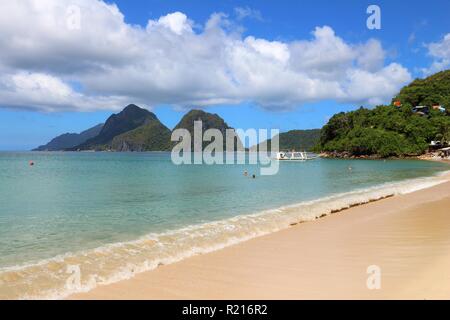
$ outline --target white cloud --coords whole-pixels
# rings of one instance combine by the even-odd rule
[[[406,73],[403,67],[398,64],[394,63],[374,73],[359,69],[349,71],[348,76],[349,82],[347,88],[346,96],[351,96],[355,100],[367,100],[369,104],[374,105],[385,103],[385,98],[379,95],[379,91],[385,92],[389,92],[389,96],[391,97],[396,93],[391,90],[399,83],[404,83],[411,80],[410,74]]]
[[[385,64],[385,53],[379,41],[372,39],[364,43],[351,44],[337,36],[331,26],[318,27],[313,31],[310,39],[300,39],[290,42],[277,41],[249,36],[243,38],[238,28],[222,13],[213,13],[203,27],[198,27],[183,13],[177,12],[149,21],[146,28],[128,24],[117,7],[97,0],[24,0],[0,2],[0,106],[26,108],[49,111],[69,110],[119,109],[129,102],[138,103],[148,107],[159,104],[170,104],[180,106],[230,104],[251,101],[269,109],[288,108],[323,99],[332,99],[348,103],[366,103],[375,104],[388,101],[411,77],[407,69],[398,64]],[[75,4],[80,8],[80,30],[67,28],[67,8]],[[82,90],[73,88],[72,83],[80,83]]]
[[[160,17],[158,21],[152,20],[148,21],[148,28],[152,29],[150,28],[157,26],[162,26],[168,28],[173,32],[180,35],[184,32],[192,32],[192,21],[189,20],[186,15],[180,12],[175,12],[162,17]]]
[[[292,69],[314,79],[344,80],[346,70],[353,67],[352,65],[358,57],[358,51],[351,45],[346,43],[340,38],[336,36],[333,29],[327,26],[322,27],[317,27],[313,33],[313,39],[293,42],[290,46],[291,56],[291,63]]]
[[[357,55],[357,64],[361,69],[375,72],[383,67],[384,62],[386,54],[382,47],[380,42],[373,39],[371,39],[366,43],[356,48],[358,52]]]
[[[89,111],[103,109],[111,110],[116,109],[119,105],[123,105],[127,102],[119,97],[86,96],[75,91],[67,84],[62,81],[58,78],[45,74],[37,73],[20,72],[12,75],[2,75],[0,78],[0,98],[3,106],[12,107],[17,107],[27,109],[37,109],[47,112],[61,111],[75,109],[81,111]]]
[[[243,41],[248,45],[255,50],[264,57],[267,57],[268,59],[278,61],[284,64],[287,63],[290,57],[290,53],[287,44],[276,41],[271,42],[264,39],[256,39],[250,36]]]
[[[444,36],[442,40],[438,42],[427,44],[426,46],[428,50],[428,54],[433,58],[433,62],[429,68],[423,69],[424,74],[428,75],[436,72],[444,70],[450,68],[450,32]]]
[[[237,19],[240,20],[247,18],[251,18],[256,20],[263,21],[262,15],[260,11],[258,10],[253,9],[247,6],[248,7],[238,7],[234,8],[235,14]]]

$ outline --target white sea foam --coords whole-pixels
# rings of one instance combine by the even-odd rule
[[[449,171],[432,177],[412,179],[334,195],[315,200],[308,201],[247,215],[238,216],[224,220],[189,226],[184,228],[157,234],[150,234],[133,241],[106,245],[98,248],[77,253],[69,253],[35,263],[21,266],[0,269],[0,298],[11,299],[60,299],[74,293],[88,291],[100,285],[104,285],[131,278],[136,274],[154,269],[161,265],[170,264],[194,255],[207,253],[260,236],[268,234],[288,227],[292,224],[309,221],[345,208],[394,195],[405,194],[434,186],[447,181]],[[70,275],[66,272],[69,265],[80,267],[80,287],[68,288],[65,283]]]

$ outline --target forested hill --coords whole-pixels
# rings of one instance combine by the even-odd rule
[[[445,143],[450,141],[450,69],[436,74],[424,79],[416,80],[402,89],[398,95],[393,99],[391,105],[381,106],[371,109],[361,108],[355,111],[335,114],[322,129],[320,141],[316,149],[322,151],[332,153],[338,156],[343,154],[351,156],[369,156],[390,157],[413,156],[422,154],[427,151],[429,144],[433,139]],[[418,111],[415,107],[420,105],[428,108]]]
[[[312,129],[310,130],[293,130],[279,134],[279,150],[286,151],[296,150],[297,151],[311,151],[315,145],[319,142],[321,129]],[[271,150],[271,138],[267,142],[267,150]],[[254,147],[250,150],[260,150]]]
[[[409,85],[403,88],[397,96],[393,99],[393,103],[398,100],[404,104],[408,104],[412,106],[426,105],[424,106],[441,105],[447,107],[447,110],[450,110],[450,70],[446,70],[435,74],[425,79],[416,79]]]

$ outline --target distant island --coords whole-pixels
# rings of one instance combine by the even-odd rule
[[[53,139],[47,144],[34,149],[33,151],[115,151],[120,152],[171,151],[174,144],[171,140],[172,131],[163,124],[160,121],[155,114],[134,104],[130,104],[119,113],[111,115],[104,124],[98,125],[79,134],[71,133],[64,134]],[[193,135],[195,121],[201,120],[203,124],[203,131],[214,128],[219,130],[225,134],[227,129],[233,129],[220,116],[200,110],[191,110],[184,116],[174,129],[186,129]]]
[[[123,152],[171,151],[174,144],[171,140],[171,130],[161,123],[155,114],[136,105],[132,104],[124,108],[120,113],[111,115],[104,124],[100,124],[79,134],[71,133],[64,134],[53,139],[47,144],[34,149],[34,151],[111,151]],[[195,109],[188,112],[173,129],[186,129],[193,135],[195,121],[201,120],[203,125],[203,131],[214,128],[219,130],[225,135],[226,129],[233,129],[218,115]],[[320,136],[320,129],[312,130],[295,130],[280,134],[280,148],[288,150],[310,150],[318,143]],[[242,145],[242,141],[235,141],[236,145]],[[210,143],[204,142],[203,147]]]
[[[332,117],[322,129],[302,130],[294,130],[279,134],[280,150],[302,150],[318,152],[327,157],[368,157],[375,158],[398,157],[415,157],[427,152],[431,142],[444,146],[450,142],[450,118],[449,114],[450,98],[450,69],[433,75],[425,79],[418,79],[402,89],[389,105],[381,105],[371,109],[362,107],[355,111],[338,113]],[[150,151],[170,151],[175,144],[170,140],[172,131],[159,121],[155,114],[131,103],[119,113],[111,115],[105,122],[78,134],[68,133],[55,138],[47,144],[36,148],[35,151],[133,151],[137,152]],[[203,130],[214,128],[224,133],[227,129],[233,129],[218,115],[199,110],[190,110],[173,129],[183,128],[193,133],[194,121],[203,120]],[[250,148],[251,152],[259,149],[259,145]],[[267,140],[269,149],[271,141]]]
[[[147,110],[132,104],[126,107],[119,114],[114,114],[107,119],[102,129],[98,135],[77,146],[69,149],[75,151],[94,150],[99,151],[109,150],[116,151],[161,151],[170,149],[170,130],[161,123],[155,114]]]
[[[104,124],[99,124],[95,126],[80,133],[66,133],[56,137],[49,142],[45,145],[40,146],[32,151],[59,151],[75,147],[96,136],[100,133],[102,129]]]

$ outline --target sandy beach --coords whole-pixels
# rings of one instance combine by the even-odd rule
[[[315,221],[296,225],[282,231],[257,238],[208,254],[195,256],[174,264],[162,266],[153,271],[140,274],[131,279],[105,286],[101,286],[89,292],[73,295],[69,299],[449,299],[450,293],[450,181],[430,188],[351,208]],[[369,290],[367,284],[369,266],[376,266],[380,272],[380,288]]]

